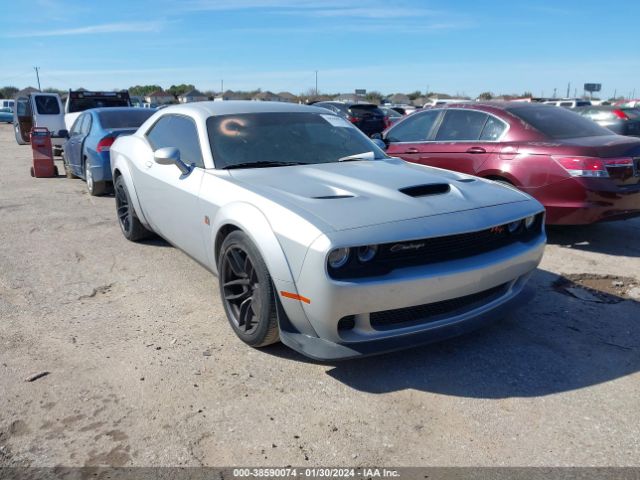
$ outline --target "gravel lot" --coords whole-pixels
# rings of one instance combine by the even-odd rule
[[[159,240],[134,245],[123,238],[116,223],[113,197],[90,198],[82,181],[63,178],[34,179],[29,176],[31,148],[17,146],[10,124],[0,124],[0,449],[0,466],[66,466],[289,465],[487,466],[574,465],[640,466],[640,219],[580,228],[551,229],[545,257],[533,280],[538,296],[526,310],[483,330],[447,342],[393,354],[332,365],[311,362],[280,345],[254,351],[237,340],[228,325],[219,300],[215,278],[181,252]],[[46,370],[50,374],[28,383],[27,377]],[[580,282],[596,289],[582,289]]]

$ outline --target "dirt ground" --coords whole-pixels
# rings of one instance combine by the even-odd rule
[[[580,228],[551,229],[545,258],[532,280],[538,295],[526,309],[483,330],[446,342],[388,355],[330,365],[311,362],[280,345],[255,351],[238,341],[228,326],[218,296],[216,279],[182,253],[158,239],[137,245],[124,239],[116,223],[113,197],[90,198],[82,180],[30,178],[30,147],[16,145],[10,124],[0,124],[0,447],[0,466],[68,466],[295,465],[484,466],[629,466],[640,464],[640,219]],[[45,371],[49,374],[29,382],[27,378]]]

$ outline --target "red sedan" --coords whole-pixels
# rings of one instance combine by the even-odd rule
[[[466,173],[511,184],[533,196],[547,208],[547,224],[587,224],[599,221],[629,218],[640,214],[640,139],[616,135],[592,121],[566,109],[542,104],[508,103],[489,103],[453,105],[425,110],[406,117],[385,131],[382,138],[387,146],[387,153],[412,162]]]

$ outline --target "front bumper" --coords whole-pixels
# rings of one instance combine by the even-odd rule
[[[385,352],[448,338],[479,327],[524,302],[528,296],[525,290],[526,282],[541,260],[546,240],[546,235],[542,234],[531,241],[518,243],[493,251],[461,259],[399,269],[381,277],[346,280],[334,280],[325,275],[322,279],[312,272],[322,271],[326,263],[327,239],[319,238],[310,249],[305,260],[305,266],[295,284],[298,293],[310,299],[309,303],[296,302],[298,309],[294,312],[291,300],[282,299],[289,322],[280,323],[282,341],[292,348],[315,359],[334,360]],[[296,330],[302,316],[311,325],[316,335],[306,335]],[[437,312],[441,304],[456,304],[444,312]],[[482,299],[469,303],[464,300],[477,296]],[[389,323],[381,325],[380,318],[386,319]],[[482,296],[488,291],[495,292],[488,296]],[[345,319],[351,325],[345,328]]]
[[[293,349],[313,359],[324,361],[343,360],[383,353],[409,348],[440,341],[467,333],[487,325],[504,317],[515,310],[527,304],[535,294],[532,287],[525,285],[527,278],[523,278],[511,293],[500,301],[464,315],[451,319],[443,324],[435,324],[431,327],[418,332],[363,342],[347,343],[340,343],[299,333],[291,330],[281,329],[280,338],[283,343]]]

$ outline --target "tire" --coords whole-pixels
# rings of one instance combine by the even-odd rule
[[[89,194],[93,196],[101,196],[105,194],[107,190],[106,182],[97,182],[93,180],[92,172],[91,172],[89,160],[85,158],[84,166],[85,180]]]
[[[35,177],[34,167],[30,167],[30,173],[31,177]]]
[[[58,167],[54,165],[54,177],[58,177],[59,176],[59,172]]]
[[[78,178],[72,171],[70,166],[67,161],[66,156],[63,152],[63,164],[65,172],[66,178],[70,179],[74,179]]]
[[[116,211],[119,225],[124,236],[129,240],[135,242],[142,240],[151,236],[152,232],[145,228],[139,220],[136,214],[133,206],[123,176],[118,176],[115,183]]]
[[[64,151],[60,148],[55,148],[55,146],[52,150],[53,155],[56,156],[62,156],[63,152]]]
[[[227,236],[223,242],[218,259],[219,283],[220,294],[227,318],[236,335],[245,343],[253,347],[263,347],[279,341],[279,333],[275,297],[272,280],[262,257],[257,249],[245,233],[238,231],[234,231]]]
[[[14,132],[16,140],[19,145],[25,145],[29,142],[25,142],[21,134],[15,124],[14,125]]]

